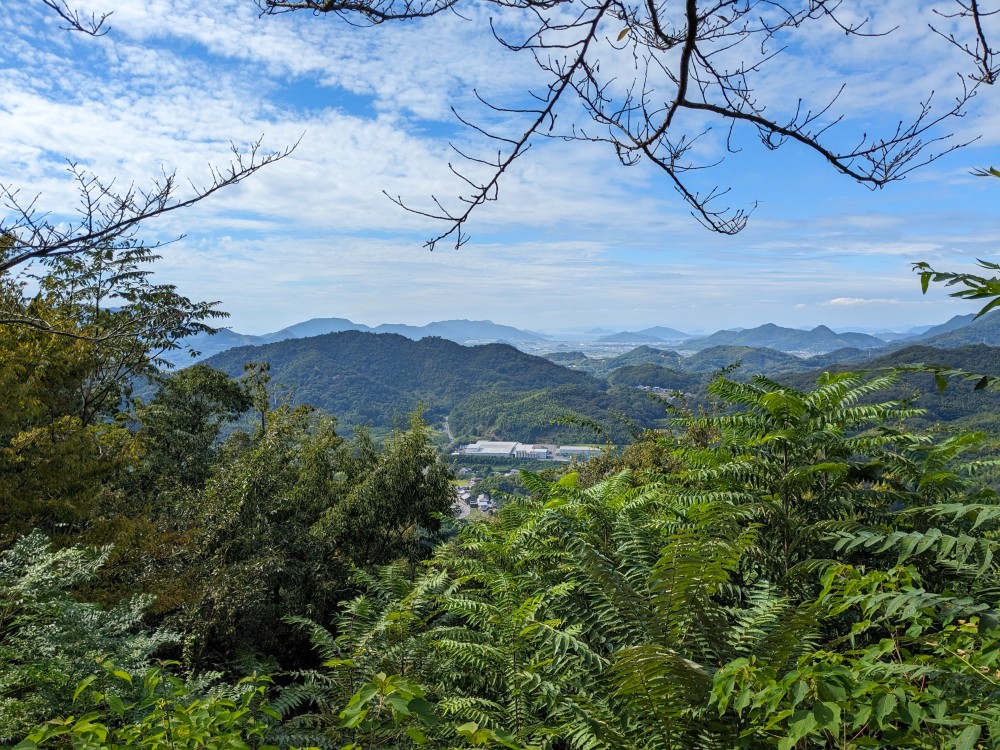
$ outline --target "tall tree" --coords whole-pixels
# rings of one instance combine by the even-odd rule
[[[133,242],[50,258],[43,262],[45,272],[36,276],[37,290],[29,297],[26,285],[5,276],[0,282],[0,303],[6,315],[0,325],[0,379],[10,395],[0,423],[0,539],[9,540],[10,534],[27,532],[36,525],[55,535],[76,531],[86,520],[89,506],[117,469],[137,455],[134,438],[120,417],[136,381],[156,374],[162,352],[180,347],[183,338],[195,332],[213,330],[204,322],[222,316],[212,303],[196,303],[179,294],[173,286],[153,283],[149,266],[158,256]]]

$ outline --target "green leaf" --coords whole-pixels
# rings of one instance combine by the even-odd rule
[[[132,685],[132,678],[130,674],[120,669],[115,669],[112,673],[115,677],[122,680],[126,682],[130,685]]]
[[[112,695],[107,695],[105,699],[109,707],[114,714],[121,716],[125,713],[125,707],[123,701],[118,696]]]
[[[970,725],[963,730],[956,741],[955,750],[972,750],[979,738],[981,733],[981,725]]]
[[[96,680],[96,675],[90,675],[81,682],[75,690],[72,697],[73,702],[75,702],[83,691]]]
[[[409,727],[404,730],[407,736],[417,745],[424,745],[427,741],[426,736],[418,729],[414,727]]]
[[[439,723],[437,718],[434,713],[434,705],[425,699],[420,697],[416,697],[411,700],[408,705],[409,709],[428,726],[435,726]]]
[[[814,711],[798,711],[792,716],[792,720],[789,724],[789,732],[788,739],[792,739],[793,743],[807,736],[817,729],[818,723]]]
[[[277,721],[281,721],[282,717],[275,709],[268,705],[264,704],[259,707],[259,711],[265,715]]]
[[[892,694],[885,693],[876,697],[873,703],[872,712],[872,719],[878,728],[883,728],[885,725],[885,719],[895,710],[897,703],[896,697]]]
[[[386,697],[386,702],[392,710],[394,715],[405,716],[409,716],[411,712],[408,705],[409,701],[405,696],[395,693]]]
[[[824,702],[814,705],[813,714],[819,727],[828,731],[832,734],[836,736],[839,732],[841,721],[841,709],[838,703],[831,702]]]

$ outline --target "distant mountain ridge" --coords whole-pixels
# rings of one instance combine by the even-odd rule
[[[690,353],[719,346],[760,348],[806,356],[821,355],[841,349],[854,349],[868,352],[885,347],[887,351],[903,346],[920,343],[947,348],[973,344],[1000,346],[1000,311],[974,320],[974,314],[956,316],[942,324],[930,327],[920,333],[886,335],[886,339],[860,332],[835,332],[824,324],[808,330],[780,326],[770,323],[750,329],[735,328],[718,331],[708,336],[694,336],[672,328],[656,326],[637,331],[622,331],[601,336],[594,342],[598,348],[607,347],[613,352],[622,345],[650,345],[658,349],[676,348]],[[559,340],[546,335],[484,320],[450,320],[433,322],[423,326],[387,323],[372,327],[343,318],[330,317],[307,320],[264,335],[247,335],[225,329],[213,336],[201,334],[183,342],[201,354],[193,359],[181,351],[168,353],[167,359],[177,366],[183,366],[238,346],[258,346],[291,339],[351,331],[398,334],[414,340],[435,336],[461,344],[508,343],[539,354],[548,341],[556,345]],[[596,334],[607,329],[592,328],[589,333]],[[653,361],[629,364],[665,364]],[[573,346],[588,347],[587,343],[579,342]],[[585,358],[583,353],[566,353]]]
[[[944,324],[934,327],[917,337],[899,343],[910,345],[915,344],[950,349],[973,345],[1000,346],[1000,313],[992,312],[976,319],[974,314],[954,317]]]
[[[709,336],[686,341],[683,345],[684,349],[700,350],[720,346],[741,346],[772,349],[783,352],[802,352],[817,354],[828,352],[843,348],[868,349],[885,347],[887,342],[869,334],[851,332],[838,334],[823,324],[810,330],[788,328],[769,323],[755,328],[736,331],[729,330],[719,331]]]
[[[394,333],[416,341],[426,337],[440,337],[460,344],[497,342],[504,343],[541,342],[547,339],[543,335],[492,322],[488,320],[450,320],[433,322],[423,326],[414,326],[403,324],[384,324],[374,327],[356,323],[348,319],[332,317],[310,319],[271,333],[260,335],[247,335],[224,329],[213,335],[199,334],[188,339],[184,343],[200,354],[194,359],[179,351],[165,357],[176,366],[186,366],[235,347],[246,346],[260,346],[286,340],[353,331],[373,333]]]
[[[655,326],[638,331],[622,331],[602,336],[596,340],[600,343],[656,343],[677,342],[692,338],[693,335],[671,328],[663,326]]]
[[[466,430],[479,436],[494,436],[523,441],[538,441],[594,439],[594,434],[584,423],[600,422],[626,438],[622,414],[633,423],[649,428],[663,418],[663,412],[642,393],[631,388],[610,386],[603,380],[500,343],[466,346],[438,337],[425,337],[417,341],[398,334],[346,331],[318,336],[288,339],[263,345],[234,348],[207,359],[205,363],[235,378],[241,376],[248,361],[268,361],[272,384],[289,388],[286,395],[292,404],[308,404],[337,417],[345,429],[361,423],[382,431],[402,423],[422,403],[425,417],[433,424],[447,416],[457,436]],[[575,418],[579,423],[556,424],[564,418]]]

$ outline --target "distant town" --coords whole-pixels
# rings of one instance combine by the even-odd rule
[[[532,460],[569,461],[573,459],[586,460],[601,453],[601,449],[593,446],[557,446],[549,444],[527,444],[509,441],[493,441],[481,440],[453,451],[453,455],[464,455]]]

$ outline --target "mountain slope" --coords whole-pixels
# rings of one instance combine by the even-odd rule
[[[638,333],[650,335],[668,341],[674,341],[695,338],[695,336],[672,328],[661,326],[656,326],[641,330]]]
[[[924,341],[939,335],[960,329],[972,323],[975,317],[975,313],[970,313],[965,315],[956,315],[944,323],[929,327],[922,331],[913,335],[906,337],[906,345]]]
[[[422,402],[432,422],[449,414],[460,401],[486,394],[532,394],[536,414],[548,419],[532,428],[531,435],[546,435],[552,415],[567,416],[565,389],[571,386],[578,417],[601,418],[618,410],[648,424],[647,405],[632,393],[613,394],[601,380],[500,343],[467,347],[441,338],[425,338],[417,342],[397,334],[379,334],[349,331],[301,339],[290,339],[261,346],[238,348],[212,356],[206,363],[236,377],[241,375],[246,361],[270,362],[272,383],[288,387],[292,404],[307,403],[338,417],[343,425],[366,424],[383,429],[401,421]],[[493,431],[510,439],[526,440],[527,436],[505,432],[502,425]],[[501,407],[512,400],[509,395],[486,398]]]
[[[799,352],[822,353],[845,347],[867,349],[886,346],[886,342],[871,335],[853,332],[839,334],[822,325],[808,331],[783,327],[772,324],[766,324],[756,328],[737,331],[724,330],[703,338],[689,340],[684,343],[684,348],[700,350],[716,346],[743,346],[772,349],[784,352]]]
[[[942,348],[955,348],[972,345],[1000,346],[1000,313],[992,312],[972,321],[974,314],[966,316],[957,316],[947,323],[929,330],[916,341],[921,345]],[[956,324],[960,324],[966,318],[969,322],[942,331],[939,329]]]

